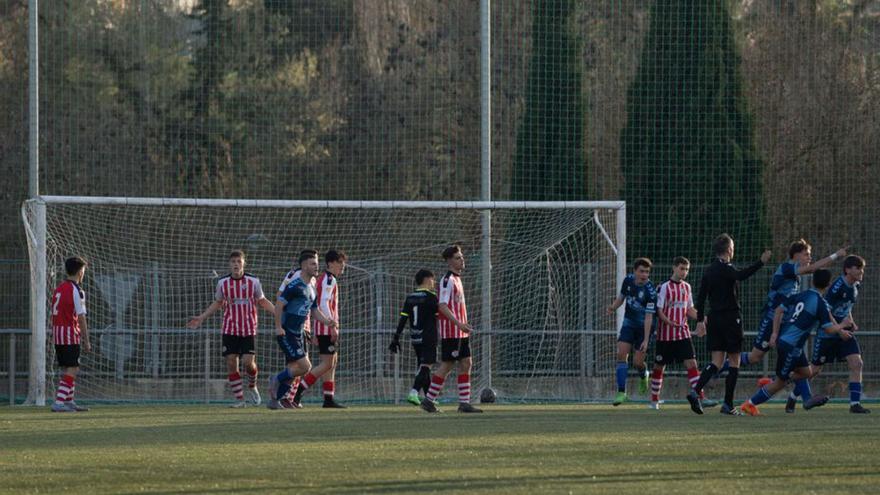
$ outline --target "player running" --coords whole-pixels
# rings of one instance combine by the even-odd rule
[[[246,407],[246,404],[258,405],[262,402],[257,386],[258,369],[255,357],[255,343],[258,325],[257,306],[274,314],[275,307],[264,295],[260,281],[257,277],[245,272],[246,258],[244,251],[236,250],[231,252],[228,259],[230,274],[220,278],[217,283],[214,296],[214,302],[206,308],[204,312],[188,321],[187,328],[196,329],[211,315],[219,309],[223,307],[222,338],[222,354],[226,361],[229,387],[236,401],[229,407],[236,408]],[[247,399],[246,403],[240,370],[240,361],[248,378]]]
[[[626,392],[626,382],[629,371],[628,362],[629,355],[634,349],[633,363],[640,377],[639,391],[642,395],[648,392],[648,374],[645,362],[646,352],[653,324],[657,294],[653,283],[649,280],[652,264],[648,258],[638,258],[634,261],[632,273],[626,276],[622,284],[620,292],[612,304],[607,307],[607,314],[612,315],[622,304],[626,303],[623,324],[618,333],[617,350],[617,361],[615,373],[617,386],[617,393],[612,405],[617,406],[628,400]]]
[[[438,307],[438,300],[435,290],[435,273],[425,269],[417,271],[415,276],[416,290],[406,297],[400,316],[396,332],[393,337],[389,349],[392,354],[396,354],[400,349],[400,337],[408,319],[411,327],[410,338],[419,366],[412,388],[406,400],[417,406],[422,402],[419,396],[420,391],[427,395],[431,381],[431,366],[436,363],[436,351],[437,341],[436,318]]]
[[[88,412],[88,408],[77,405],[74,399],[75,391],[75,380],[80,368],[79,360],[81,351],[90,352],[91,348],[86,317],[85,294],[81,287],[87,264],[82,257],[70,257],[65,262],[65,269],[67,277],[55,290],[51,299],[53,334],[56,359],[62,375],[56,393],[55,401],[51,406],[52,412]]]

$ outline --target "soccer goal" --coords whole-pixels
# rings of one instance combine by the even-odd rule
[[[475,392],[490,384],[506,400],[585,400],[610,396],[615,335],[619,317],[604,314],[626,272],[624,202],[486,202],[296,201],[84,197],[47,196],[25,202],[22,212],[30,250],[34,330],[32,335],[29,402],[42,405],[47,395],[47,380],[55,371],[48,300],[51,291],[64,277],[62,260],[75,254],[85,257],[89,264],[84,284],[93,352],[83,354],[77,389],[81,400],[132,401],[217,401],[227,399],[225,363],[221,356],[220,313],[197,330],[186,329],[186,321],[211,303],[217,278],[227,273],[228,253],[243,248],[247,255],[246,271],[260,278],[270,300],[301,249],[343,249],[350,259],[347,269],[339,280],[341,337],[337,377],[338,397],[348,402],[394,402],[407,393],[417,365],[406,337],[399,355],[387,351],[403,300],[413,286],[413,276],[419,268],[430,268],[439,278],[447,271],[440,254],[448,244],[460,243],[467,259],[463,279],[473,338]],[[263,379],[285,365],[274,338],[271,314],[261,311],[256,357]]]

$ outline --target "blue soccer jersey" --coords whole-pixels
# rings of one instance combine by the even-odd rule
[[[779,265],[773,275],[767,298],[766,309],[769,311],[773,311],[789,297],[798,293],[800,288],[798,272],[799,263],[788,261]]]
[[[810,333],[818,327],[823,329],[832,326],[828,305],[821,295],[814,288],[790,297],[780,306],[785,310],[778,339],[780,342],[784,342],[795,348],[802,348]],[[820,334],[825,333],[820,330]]]
[[[285,330],[295,332],[301,331],[311,309],[316,308],[316,294],[315,290],[311,285],[304,282],[302,278],[296,278],[289,283],[278,298],[280,302],[285,303],[284,312],[281,319],[282,326]]]
[[[625,301],[624,326],[643,328],[646,314],[654,314],[656,310],[657,293],[655,288],[650,280],[642,285],[636,285],[634,274],[629,274],[624,280],[620,291],[620,295]]]
[[[844,276],[839,276],[834,282],[826,293],[825,298],[830,308],[832,315],[838,323],[847,318],[851,313],[853,307],[858,297],[860,285],[856,283],[853,285],[849,285]],[[839,334],[827,334],[820,331],[819,338],[827,338],[840,339]]]

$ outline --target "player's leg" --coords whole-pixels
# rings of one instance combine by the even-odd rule
[[[331,341],[330,335],[319,335],[317,338],[319,349],[319,364],[312,368],[309,372],[305,374],[300,382],[293,400],[294,403],[300,403],[303,394],[315,384],[317,380],[329,372],[334,368],[334,359],[336,352],[336,344]],[[334,389],[335,385],[330,377],[329,388]],[[326,402],[327,390],[328,384],[324,388]],[[326,377],[324,383],[328,383]],[[332,401],[332,392],[330,395]]]
[[[261,397],[256,384],[258,371],[254,351],[252,348],[251,351],[241,355],[241,364],[247,378],[246,398],[249,403],[253,405],[261,405]]]
[[[649,408],[656,410],[660,410],[660,396],[663,380],[663,376],[665,369],[665,364],[663,364],[661,358],[661,362],[656,362],[656,359],[651,374],[651,394]]]
[[[423,342],[416,344],[412,344],[413,349],[417,360],[418,369],[410,392],[407,397],[406,400],[416,406],[420,405],[421,399],[419,396],[420,391],[426,395],[430,385],[431,377],[430,369],[432,363],[428,364],[425,360],[427,353],[425,349],[427,343]]]
[[[617,388],[617,392],[612,404],[615,406],[619,405],[626,401],[627,397],[626,392],[626,383],[628,375],[628,357],[633,347],[634,333],[629,327],[623,327],[618,338],[617,345],[615,373]]]
[[[863,362],[859,345],[856,337],[852,337],[849,341],[841,342],[842,349],[841,353],[846,361],[849,369],[849,382],[848,386],[850,395],[850,413],[865,414],[871,411],[861,406],[862,384]]]
[[[67,412],[84,411],[89,409],[79,406],[77,406],[74,399],[75,391],[75,383],[76,377],[79,371],[79,361],[80,345],[55,345],[56,357],[57,362],[62,375],[60,379],[56,392],[56,397],[51,407],[52,412]]]
[[[459,400],[458,412],[465,413],[480,413],[483,411],[475,407],[470,404],[471,392],[471,386],[470,375],[472,367],[472,361],[471,352],[469,344],[469,338],[462,338],[459,350],[459,360],[457,364],[457,376]]]
[[[633,365],[639,377],[639,393],[644,396],[648,393],[649,383],[649,376],[645,361],[646,361],[646,352],[640,351],[644,338],[644,332],[639,332],[635,337],[632,346],[633,352]]]
[[[330,366],[323,376],[323,388],[324,408],[344,408],[346,407],[335,400],[335,371],[338,364],[338,353],[334,348],[334,352],[330,358]]]
[[[731,343],[731,347],[728,348],[727,357],[729,364],[729,368],[728,373],[725,379],[725,392],[723,404],[730,410],[733,411],[733,402],[739,373],[741,350],[740,352],[741,343]]]
[[[760,362],[768,351],[770,347],[769,342],[772,331],[772,324],[775,311],[767,311],[762,318],[750,351],[745,351],[741,353],[740,361],[741,367]]]
[[[421,402],[421,408],[428,412],[438,412],[436,405],[436,400],[442,389],[446,378],[450,372],[456,365],[459,359],[459,350],[461,346],[461,339],[450,338],[441,339],[441,363],[432,376],[428,392],[425,397]]]
[[[309,371],[311,364],[303,346],[302,334],[286,330],[284,335],[277,335],[276,339],[285,357],[286,366],[280,373],[270,375],[269,391],[270,399],[267,403],[267,407],[271,409],[280,409],[291,403],[286,398],[295,377],[301,376]]]
[[[234,337],[232,336],[224,336],[224,351],[223,353],[226,364],[228,376],[228,382],[230,390],[234,397],[235,401],[230,407],[239,408],[245,406],[243,390],[243,383],[241,375],[239,371],[239,354],[240,350],[237,345],[233,346],[228,344],[226,337]]]

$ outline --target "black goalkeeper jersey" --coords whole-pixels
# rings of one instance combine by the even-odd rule
[[[426,289],[419,289],[408,295],[401,311],[397,331],[397,335],[401,334],[408,319],[410,323],[411,333],[411,340],[413,344],[421,344],[425,340],[432,342],[436,342],[436,317],[438,309],[438,299],[436,293]]]

